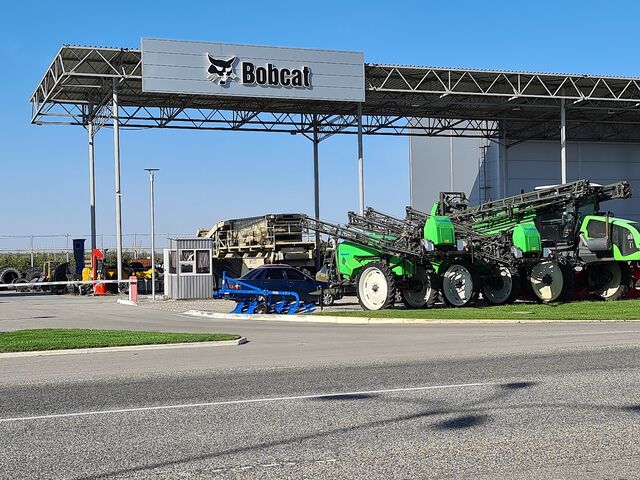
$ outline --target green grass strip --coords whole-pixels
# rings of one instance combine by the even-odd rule
[[[520,303],[510,305],[462,308],[446,308],[438,307],[414,310],[399,308],[375,311],[356,310],[352,311],[326,311],[318,314],[323,315],[347,317],[390,318],[433,319],[442,320],[486,319],[497,320],[597,320],[640,320],[640,300],[633,299],[609,302],[599,301],[577,301],[568,303],[548,304]]]
[[[144,331],[85,329],[64,329],[46,328],[44,329],[29,329],[5,332],[0,332],[0,352],[15,352],[49,350],[85,348],[177,343],[234,340],[239,339],[239,335],[220,333],[183,333]]]

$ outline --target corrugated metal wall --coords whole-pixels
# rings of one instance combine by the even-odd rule
[[[605,203],[602,208],[612,211],[619,217],[640,221],[640,144],[585,142],[567,142],[568,180],[586,179],[603,184],[626,180],[630,182],[634,195],[632,199]],[[410,137],[410,164],[411,202],[416,209],[428,211],[440,192],[450,189],[449,139],[444,138]],[[506,195],[515,195],[521,190],[530,191],[538,186],[560,183],[560,144],[554,141],[530,141],[511,146],[507,152],[506,184],[507,188]],[[499,184],[500,150],[498,143],[490,142],[482,161],[480,148],[471,148],[472,144],[478,145],[475,139],[454,138],[453,142],[454,162],[454,185],[456,190],[464,191],[470,195],[473,204],[480,200],[498,198],[500,190]]]
[[[568,180],[588,179],[596,183],[607,184],[625,180],[630,182],[634,197],[627,200],[607,202],[601,208],[614,212],[617,217],[640,221],[640,145],[635,144],[585,142],[567,142],[567,153]],[[508,149],[508,184],[508,194],[513,195],[519,193],[520,189],[532,190],[535,186],[558,183],[560,175],[560,145],[556,142],[531,141],[516,145]]]
[[[177,299],[192,299],[211,298],[213,289],[213,276],[209,275],[168,275],[168,287],[167,294],[170,298]]]
[[[463,191],[467,193],[472,203],[478,203],[483,193],[480,188],[479,173],[482,169],[482,163],[480,154],[481,140],[474,138],[454,138],[452,150],[449,137],[411,137],[410,144],[410,202],[413,207],[423,211],[430,211],[433,202],[438,201],[440,191]],[[453,179],[452,174],[450,149],[452,153],[453,167]]]

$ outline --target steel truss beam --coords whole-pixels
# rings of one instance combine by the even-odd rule
[[[368,65],[367,78],[367,88],[375,91],[428,93],[444,97],[453,95],[501,97],[513,100],[521,98],[566,99],[576,102],[589,101],[596,101],[636,103],[640,101],[640,79],[632,78],[603,77],[584,75],[566,75],[535,73],[471,70],[375,65]]]
[[[120,106],[120,128],[166,128],[200,130],[226,130],[279,132],[309,136],[313,129],[313,115],[303,114],[195,109],[169,109],[154,107],[130,107]],[[420,136],[447,135],[463,137],[495,136],[495,122],[440,118],[415,118],[368,115],[363,117],[363,133],[371,135],[415,135]],[[326,115],[318,117],[318,129],[321,141],[335,134],[357,134],[357,115]],[[86,108],[73,104],[54,104],[47,111],[47,120],[42,123],[55,124],[85,125],[89,118]],[[101,126],[112,126],[111,104],[101,105],[94,115],[95,122]]]
[[[499,138],[497,125],[504,124],[510,143],[516,143],[531,139],[558,139],[560,100],[565,98],[568,136],[571,140],[640,141],[640,79],[581,75],[567,75],[375,65],[365,65],[366,101],[362,104],[363,118],[362,133],[368,135],[387,135],[446,136]],[[60,49],[32,96],[32,124],[65,124],[86,126],[93,119],[95,129],[111,125],[111,88],[114,77],[119,79],[120,123],[121,128],[169,128],[203,130],[259,131],[298,134],[311,138],[313,130],[312,116],[317,115],[319,141],[336,134],[357,134],[357,104],[282,100],[245,99],[199,96],[155,94],[142,91],[141,51],[137,50],[65,46]]]

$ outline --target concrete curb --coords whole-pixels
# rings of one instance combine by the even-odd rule
[[[545,320],[523,319],[437,319],[391,318],[351,317],[307,315],[252,314],[254,315],[211,312],[199,310],[187,310],[184,315],[223,320],[235,319],[261,321],[295,322],[304,323],[322,323],[356,325],[401,324],[422,324],[439,325],[444,324],[448,325],[457,324],[533,324],[556,323],[607,323],[640,322],[640,320],[620,320],[616,319],[596,320]]]
[[[0,359],[9,358],[16,358],[41,356],[100,353],[123,352],[153,350],[159,350],[181,348],[194,348],[211,347],[234,346],[241,345],[248,342],[247,338],[242,337],[236,340],[218,341],[194,342],[163,344],[154,344],[127,346],[105,347],[70,349],[49,350],[41,351],[11,352],[0,353]]]

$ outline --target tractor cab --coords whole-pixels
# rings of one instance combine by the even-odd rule
[[[598,215],[587,215],[583,220],[580,231],[581,248],[581,256],[589,257],[594,256],[599,260],[606,258],[621,261],[635,261],[640,260],[640,224],[629,220]]]
[[[582,225],[585,218],[598,213],[599,209],[599,203],[596,195],[583,198],[578,202],[565,205],[554,206],[550,208],[542,209],[538,213],[534,221],[544,241],[550,241],[559,246],[571,246],[575,245]]]
[[[464,192],[440,192],[439,201],[435,202],[434,203],[431,210],[431,215],[438,215],[443,216],[466,210],[470,205],[469,200]]]

